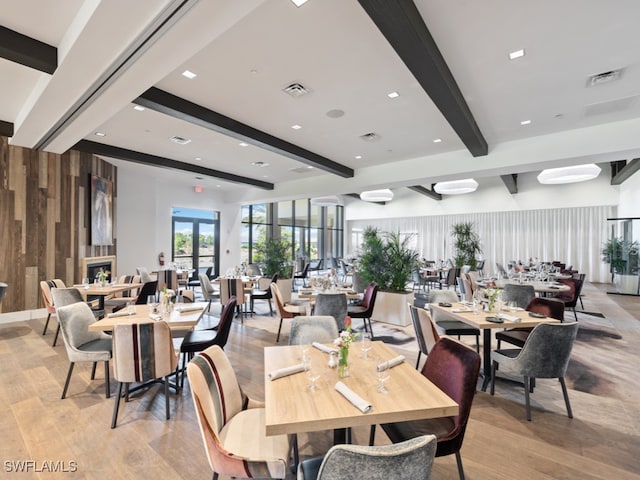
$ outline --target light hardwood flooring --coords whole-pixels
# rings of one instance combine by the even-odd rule
[[[3,462],[0,478],[40,479],[47,478],[101,479],[106,478],[210,479],[211,472],[205,456],[188,386],[180,394],[171,394],[171,420],[164,420],[164,399],[158,386],[121,406],[118,428],[109,429],[114,400],[104,398],[104,370],[98,367],[96,380],[90,381],[90,365],[77,364],[65,401],[60,398],[68,364],[64,345],[51,346],[55,325],[45,337],[41,335],[44,319],[0,326],[0,364],[2,368],[0,394],[0,456]],[[620,399],[569,390],[575,418],[568,420],[557,381],[540,380],[533,397],[533,422],[525,421],[521,387],[499,382],[495,397],[479,391],[476,395],[462,451],[466,477],[470,480],[508,479],[640,479],[640,405],[637,378],[623,389]],[[263,399],[263,347],[274,344],[273,330],[278,319],[265,316],[256,319],[270,324],[268,329],[253,328],[235,321],[226,350],[246,394]],[[589,285],[585,290],[585,310],[602,312],[622,333],[627,349],[623,349],[623,360],[638,370],[637,346],[640,339],[640,298],[604,294],[606,287]],[[328,431],[299,436],[302,457],[321,454],[330,446],[331,436]],[[74,473],[8,473],[7,468],[31,459],[40,470],[57,461],[67,469],[78,466]],[[432,479],[458,479],[455,458],[451,456],[436,459]],[[354,430],[354,443],[367,443],[369,429]],[[609,351],[594,343],[593,358],[610,355]],[[376,444],[388,443],[388,439],[378,430]],[[615,322],[622,311],[626,312],[625,321]]]

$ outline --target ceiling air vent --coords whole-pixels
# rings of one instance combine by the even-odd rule
[[[293,83],[283,88],[283,91],[289,95],[294,98],[298,98],[305,95],[309,94],[311,91],[299,83]]]
[[[380,139],[380,135],[377,134],[373,132],[369,132],[371,133],[367,133],[360,136],[361,139],[368,142],[375,141],[376,141]]]
[[[618,69],[588,76],[587,85],[589,87],[596,86],[613,81],[617,80],[621,77],[623,69]]]
[[[182,137],[178,136],[174,136],[170,138],[170,141],[181,145],[185,145],[191,142],[191,139],[189,139]]]

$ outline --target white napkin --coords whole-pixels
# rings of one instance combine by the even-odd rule
[[[372,405],[363,399],[343,383],[339,381],[335,384],[335,389],[347,399],[351,403],[363,413],[367,413],[372,409]]]
[[[520,317],[514,315],[504,314],[500,314],[500,318],[502,318],[508,321],[513,322],[518,322],[520,321]]]
[[[312,342],[312,346],[326,353],[333,353],[331,352],[339,353],[338,349],[333,348],[325,346],[326,345],[316,342]]]
[[[456,313],[471,312],[472,310],[468,308],[464,307],[466,308],[455,308],[451,310],[452,312]]]
[[[403,355],[399,355],[385,362],[381,362],[377,367],[377,371],[383,371],[391,368],[404,362],[405,358]]]
[[[304,364],[297,364],[292,366],[279,369],[273,371],[268,374],[269,379],[272,380],[304,371]]]
[[[149,317],[150,318],[155,321],[159,321],[162,320],[162,316],[160,315],[158,315],[150,314]]]
[[[196,305],[197,306],[191,305],[182,305],[184,306],[179,306],[175,308],[175,310],[181,313],[190,312],[194,311],[201,310],[201,307]]]
[[[107,314],[107,317],[110,318],[118,317],[127,316],[133,315],[134,312],[128,311],[126,308],[121,311],[111,313]]]

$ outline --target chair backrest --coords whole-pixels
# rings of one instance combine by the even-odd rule
[[[496,268],[498,272],[501,277],[506,278],[508,275],[504,267],[501,263],[496,262]]]
[[[227,342],[235,311],[236,307],[236,297],[232,295],[227,302],[221,314],[217,329],[217,333],[215,339],[215,344],[220,346],[223,350]]]
[[[84,352],[79,352],[78,347],[93,341],[103,338],[103,333],[90,331],[88,329],[96,320],[91,309],[83,300],[58,307],[57,308],[57,314],[61,329],[63,339],[67,352],[70,361],[80,361],[84,360]]]
[[[146,282],[152,281],[152,279],[146,267],[137,267],[136,269],[137,273],[140,277],[140,281],[143,283],[148,283]]]
[[[158,282],[159,281],[155,280],[144,283],[139,292],[138,296],[136,297],[135,304],[140,305],[147,303],[148,296],[156,295],[157,291]]]
[[[202,293],[204,300],[210,300],[216,296],[215,291],[212,285],[208,276],[204,273],[200,273],[199,278],[201,286]]]
[[[177,357],[173,344],[171,332],[168,324],[163,321],[116,325],[113,330],[113,352],[114,378],[120,382],[143,382],[167,376],[175,370],[177,365]]]
[[[558,282],[566,285],[570,287],[570,291],[561,293],[558,297],[564,301],[566,307],[575,307],[581,293],[582,288],[583,284],[583,280],[572,278],[566,279],[558,279]]]
[[[85,302],[85,301],[80,291],[77,288],[72,287],[68,288],[53,288],[51,291],[53,302],[56,308],[80,302]]]
[[[458,297],[455,291],[446,289],[444,290],[435,290],[431,289],[429,293],[429,304],[437,304],[443,302],[449,303],[454,304],[452,303],[458,302]],[[430,308],[429,311],[432,319],[435,323],[444,319],[451,319],[451,316],[449,314],[434,310]]]
[[[427,357],[422,373],[426,377],[451,398],[459,405],[459,414],[453,417],[455,427],[446,435],[446,439],[454,444],[454,452],[461,447],[467,422],[476,390],[481,360],[480,355],[468,347],[447,337],[443,337],[436,343]]]
[[[260,267],[257,264],[253,263],[249,263],[247,266],[246,271],[246,275],[251,276],[261,276],[262,274]]]
[[[428,480],[430,477],[436,450],[437,441],[435,435],[423,435],[396,444],[376,446],[348,445],[336,445],[330,448],[323,460],[317,476],[317,480],[333,480],[337,479],[346,480],[373,479],[398,480]]]
[[[564,377],[578,329],[578,322],[566,322],[564,323],[542,323],[536,326],[528,336],[524,345],[515,360],[511,365],[520,375],[535,378],[557,378]]]
[[[140,275],[123,275],[118,278],[118,283],[120,284],[141,283]],[[137,296],[137,289],[133,289],[129,290],[126,290],[113,296],[117,297],[133,297]]]
[[[424,309],[416,307],[408,302],[408,306],[418,345],[421,351],[424,355],[428,355],[430,350],[432,349],[440,338],[428,312]]]
[[[502,298],[504,302],[515,301],[518,307],[526,309],[530,302],[535,296],[535,288],[531,285],[521,284],[506,284],[503,291]]]
[[[472,301],[473,299],[474,290],[471,279],[468,273],[462,273],[460,278],[462,282],[462,286],[461,290],[463,294],[466,301]]]
[[[305,263],[302,270],[299,274],[295,274],[295,277],[298,278],[305,278],[308,276],[308,272],[310,267],[310,263],[309,262],[305,262]]]
[[[43,301],[48,313],[54,313],[56,312],[53,299],[51,293],[51,288],[66,288],[64,282],[60,279],[49,280],[41,281],[40,284]]]
[[[220,286],[220,303],[226,304],[231,297],[234,296],[236,297],[236,304],[241,305],[245,303],[244,286],[242,279],[238,278],[219,278]]]
[[[325,315],[326,316],[315,315],[313,316],[298,316],[292,319],[289,340],[289,345],[295,345],[310,344],[314,342],[325,343],[331,342],[338,337],[339,332],[337,323],[333,316]]]
[[[345,330],[344,321],[347,314],[347,299],[345,293],[317,293],[315,300],[314,315],[324,316],[325,315],[329,315],[334,318],[340,331]]]
[[[543,314],[548,317],[563,321],[564,321],[564,316],[565,306],[563,301],[554,298],[544,297],[534,297],[527,306],[525,310],[532,312]]]
[[[293,318],[295,315],[285,310],[285,304],[281,293],[279,287],[277,283],[271,283],[270,287],[278,315],[282,318]]]
[[[374,308],[378,290],[379,290],[378,284],[376,282],[372,282],[366,287],[361,304],[363,306],[367,309],[363,314],[371,316]]]
[[[241,478],[246,478],[247,474],[242,468],[248,461],[243,459],[234,460],[233,456],[223,448],[222,443],[219,438],[219,434],[223,427],[239,412],[246,408],[247,398],[241,390],[232,367],[223,350],[219,346],[215,345],[208,348],[193,358],[187,366],[187,373],[198,420],[209,463],[213,471],[223,475],[237,476]]]

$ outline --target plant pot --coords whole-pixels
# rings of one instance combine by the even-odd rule
[[[409,303],[413,304],[414,300],[414,292],[399,293],[378,291],[376,299],[372,319],[381,322],[401,326],[408,326],[411,322],[409,311],[407,305]]]
[[[615,274],[614,279],[614,284],[618,293],[631,294],[638,294],[638,290],[639,278],[637,275],[633,275]]]

